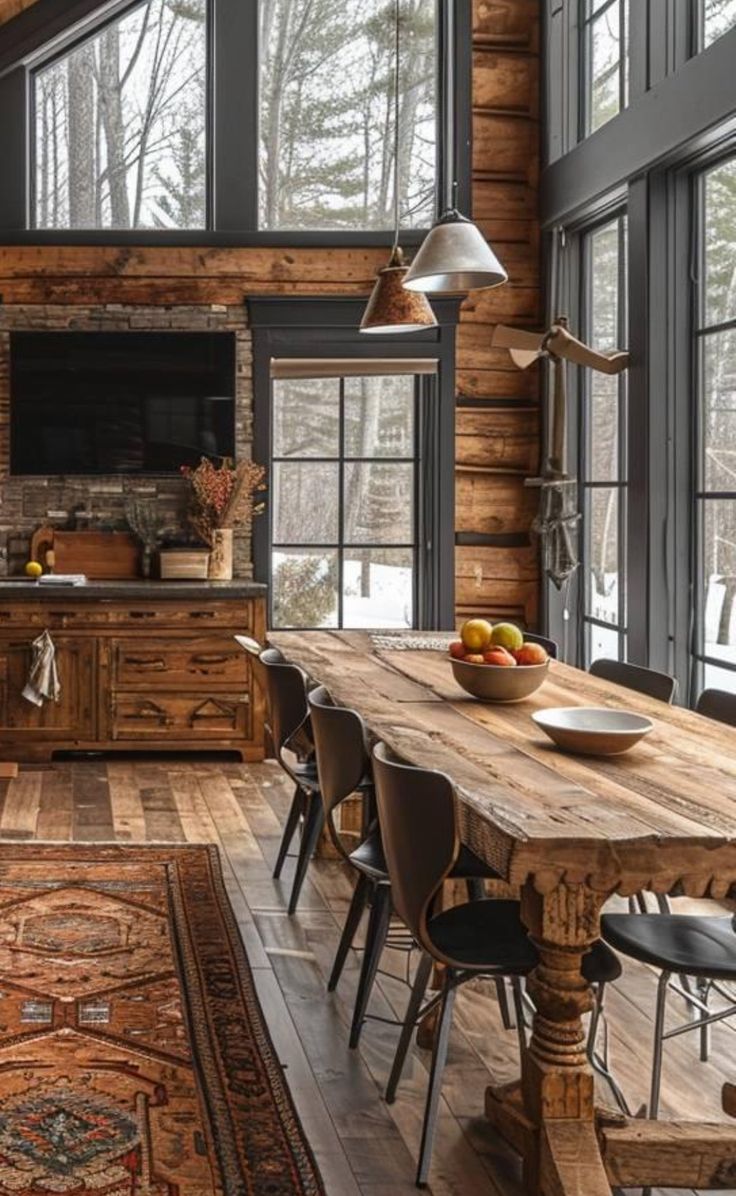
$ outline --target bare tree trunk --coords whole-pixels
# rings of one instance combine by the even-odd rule
[[[125,128],[121,93],[119,28],[113,23],[104,30],[100,37],[99,72],[99,96],[107,154],[107,172],[111,212],[111,224],[113,228],[130,228],[130,207],[127,188],[127,169],[125,153]]]
[[[95,167],[94,52],[91,42],[81,46],[69,56],[67,64],[68,128],[69,148],[68,161],[69,165],[68,178],[69,222],[72,228],[96,228],[95,195]]]

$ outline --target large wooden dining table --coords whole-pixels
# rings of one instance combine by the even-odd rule
[[[518,1084],[487,1090],[485,1109],[494,1126],[524,1157],[526,1191],[543,1196],[604,1196],[614,1187],[648,1186],[723,1190],[736,1189],[736,1122],[701,1123],[634,1119],[596,1108],[593,1076],[586,1059],[583,1016],[591,1007],[591,993],[581,973],[581,959],[599,935],[600,910],[612,895],[646,891],[723,899],[736,892],[736,733],[732,728],[620,687],[558,662],[552,662],[545,685],[531,698],[515,705],[489,705],[471,698],[455,683],[446,654],[438,650],[397,648],[366,632],[320,632],[270,632],[268,641],[329,691],[336,702],[359,710],[370,732],[409,763],[446,771],[457,788],[461,838],[520,891],[524,921],[539,950],[540,962],[527,984],[537,1012]],[[537,709],[580,705],[624,709],[652,717],[655,730],[628,754],[609,758],[565,754],[548,741],[529,716]],[[736,1090],[727,1084],[723,1093],[723,1109],[736,1118]]]

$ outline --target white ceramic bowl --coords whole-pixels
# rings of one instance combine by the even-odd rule
[[[616,755],[627,751],[653,730],[654,724],[649,718],[630,712],[605,708],[568,707],[551,709],[534,712],[531,716],[535,722],[558,746],[567,751],[588,755]]]

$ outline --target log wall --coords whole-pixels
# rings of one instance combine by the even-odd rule
[[[537,551],[528,534],[535,506],[522,480],[537,468],[539,453],[539,378],[535,370],[523,373],[514,368],[507,354],[489,347],[494,323],[503,322],[534,328],[542,317],[538,209],[539,137],[539,24],[541,0],[474,0],[473,73],[473,212],[510,275],[507,286],[473,295],[464,303],[458,341],[456,574],[458,619],[475,612],[536,622],[538,591]],[[11,304],[240,304],[247,293],[368,294],[377,268],[385,263],[385,249],[196,248],[0,246],[0,296]],[[0,0],[0,23],[16,14],[29,0]]]

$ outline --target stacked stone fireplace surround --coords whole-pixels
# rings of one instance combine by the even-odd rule
[[[10,333],[14,331],[97,331],[104,332],[230,331],[236,338],[235,439],[237,459],[251,456],[253,417],[252,346],[245,305],[234,307],[220,305],[156,307],[111,304],[103,306],[25,305],[0,305],[0,576],[21,574],[28,558],[31,535],[42,524],[78,530],[124,529],[126,503],[134,497],[156,500],[159,522],[167,537],[180,538],[187,533],[187,482],[173,475],[140,475],[24,477],[10,475],[10,416],[11,408]],[[249,535],[235,531],[234,570],[237,577],[252,577],[252,555]]]

